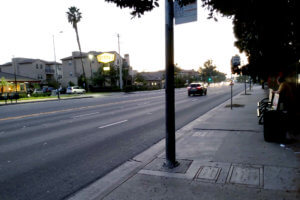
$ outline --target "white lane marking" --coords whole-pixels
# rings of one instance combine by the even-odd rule
[[[144,103],[138,104],[138,106],[145,105],[151,104],[149,103],[151,102],[146,102]]]
[[[122,121],[121,121],[113,123],[99,127],[97,128],[101,129],[104,128],[115,125],[123,123],[128,121],[129,120],[124,120]]]
[[[98,114],[100,112],[93,112],[95,113],[91,113],[79,115],[73,117],[73,118],[77,118],[91,115]]]
[[[197,101],[197,99],[193,99],[192,102]]]

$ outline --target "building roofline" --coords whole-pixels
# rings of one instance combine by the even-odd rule
[[[16,78],[18,79],[28,79],[24,82],[28,81],[29,82],[40,82],[40,80],[34,79],[32,78],[19,75],[16,75]],[[14,80],[15,75],[10,73],[2,72],[0,72],[0,78],[3,77],[5,77],[5,74],[7,78],[8,77],[7,79],[12,79],[10,78],[11,76],[13,80],[9,80],[11,81],[15,81]],[[23,82],[25,80],[21,81]],[[18,80],[17,81],[18,83]]]

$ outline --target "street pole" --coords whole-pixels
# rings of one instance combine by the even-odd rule
[[[251,92],[251,76],[249,76],[249,78],[250,90]]]
[[[93,76],[92,71],[92,64],[91,64],[94,58],[94,55],[92,54],[90,54],[88,55],[90,63],[91,79],[92,79]]]
[[[12,62],[12,64],[14,68],[14,76],[15,82],[14,80],[15,84],[15,95],[17,95],[17,82],[16,71],[15,60],[13,57]],[[17,97],[16,99],[16,104],[17,102]]]
[[[54,35],[52,35],[53,37],[53,43],[54,57],[54,63],[56,75],[57,76],[56,79],[57,83],[59,83],[58,80],[58,68],[56,62],[56,57],[55,42]],[[60,85],[57,89],[57,96],[60,101],[60,89],[59,91],[60,87]]]
[[[119,77],[120,85],[120,90],[124,89],[123,88],[122,72],[122,63],[124,62],[121,62],[119,68],[119,73],[120,79]],[[120,35],[118,34],[117,33],[118,41],[118,52],[121,58],[122,58],[120,52],[120,44],[119,39]]]
[[[175,168],[180,164],[176,161],[175,134],[175,105],[174,100],[175,102],[174,93],[174,27],[173,23],[174,15],[173,4],[173,0],[165,0],[165,45],[166,61],[165,65],[166,81],[165,80],[166,88],[165,92],[166,100],[166,163],[164,163],[164,166],[170,168]]]
[[[232,111],[232,107],[233,99],[232,101],[233,91],[233,87],[232,74],[231,75],[231,80],[230,84],[231,88],[231,109]]]
[[[246,76],[244,75],[245,88],[245,96],[246,94]]]

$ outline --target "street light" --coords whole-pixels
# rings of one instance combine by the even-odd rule
[[[53,39],[53,44],[54,58],[54,63],[56,71],[57,80],[58,82],[58,66],[56,64],[56,56],[55,41],[55,35],[54,34],[52,35]],[[61,33],[63,33],[63,31],[58,32]]]
[[[90,61],[90,67],[91,75],[91,80],[92,78],[92,74],[93,76],[92,72],[92,68],[91,63],[94,58],[94,55],[93,54],[89,54],[88,57]]]
[[[54,34],[52,35],[53,39],[53,43],[54,57],[54,63],[56,74],[56,80],[59,85],[59,87],[57,89],[57,94],[59,100],[60,98],[60,85],[58,80],[59,78],[58,71],[58,67],[56,63],[56,57],[55,42],[55,38]],[[61,33],[63,33],[63,31],[58,32]]]

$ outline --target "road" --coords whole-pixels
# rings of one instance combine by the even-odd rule
[[[164,90],[137,92],[129,94],[117,93],[107,97],[45,102],[4,106],[0,106],[0,200],[20,199],[25,200],[57,200],[66,198],[109,172],[115,168],[164,138],[165,134],[165,97]],[[186,89],[176,89],[175,99],[176,113],[176,130],[202,115],[221,103],[230,98],[230,86],[221,87],[209,87],[207,96],[198,96],[188,97]],[[243,91],[243,85],[234,85],[234,94]]]

